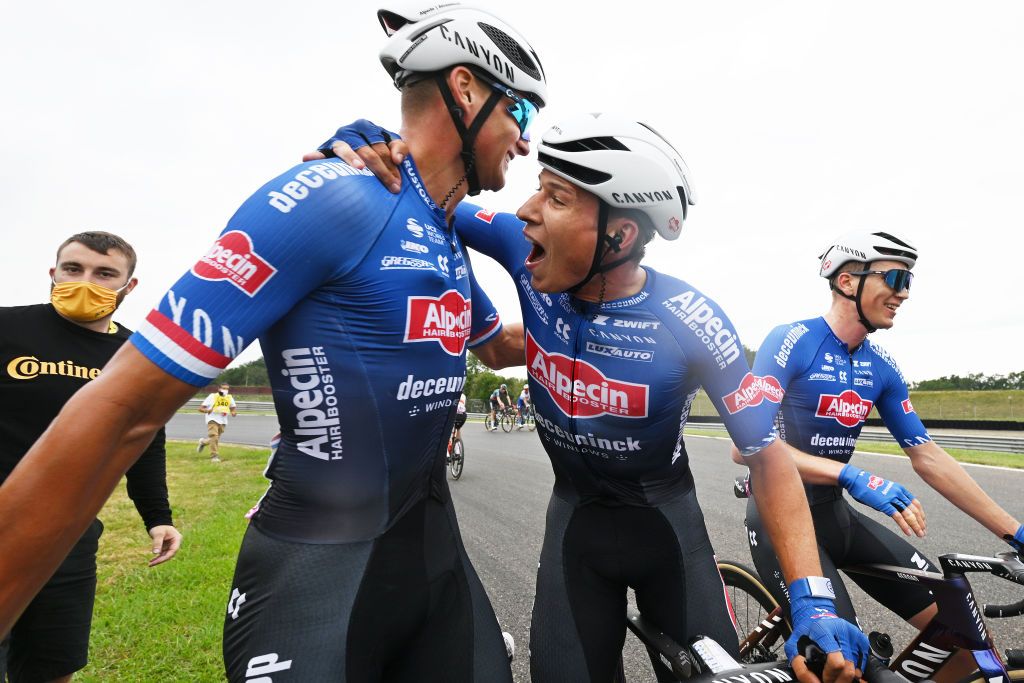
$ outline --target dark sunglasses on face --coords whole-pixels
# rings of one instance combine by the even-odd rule
[[[900,292],[905,289],[909,291],[914,276],[911,271],[904,269],[892,269],[885,271],[870,270],[851,272],[850,275],[866,275],[875,274],[882,275],[886,285],[896,292]]]
[[[513,100],[512,104],[507,106],[506,110],[518,124],[521,135],[526,135],[527,130],[536,116],[539,110],[537,106],[529,100],[516,94],[514,91],[503,84],[491,80],[490,85],[505,96]]]

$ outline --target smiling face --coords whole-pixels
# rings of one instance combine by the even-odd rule
[[[521,132],[518,124],[506,108],[514,102],[510,98],[502,96],[488,116],[474,144],[476,159],[476,169],[482,189],[496,191],[504,187],[509,163],[517,156],[523,156],[529,153],[529,143],[521,140]],[[479,79],[475,85],[480,97],[479,102],[485,102],[495,90]]]
[[[550,293],[562,292],[579,283],[589,272],[595,253],[599,199],[594,195],[579,188],[547,170],[542,170],[539,176],[540,188],[517,212],[517,217],[526,223],[522,233],[533,246],[525,264],[532,276],[532,286],[539,291]]]
[[[861,296],[861,306],[866,318],[878,329],[889,329],[893,327],[897,310],[909,296],[909,289],[896,292],[886,284],[883,277],[879,274],[855,275],[844,273],[839,276],[843,279],[848,279],[847,283],[840,282],[840,287],[852,295],[856,292],[860,278],[866,278]],[[873,271],[887,271],[893,269],[907,270],[906,264],[896,261],[873,261],[868,268]]]

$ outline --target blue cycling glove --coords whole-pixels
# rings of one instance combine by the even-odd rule
[[[907,508],[915,498],[906,488],[897,483],[872,474],[868,472],[850,464],[846,464],[840,472],[838,482],[858,501],[890,516]]]
[[[1024,525],[1021,525],[1012,537],[1008,534],[1004,536],[1004,540],[1006,540],[1008,544],[1012,546],[1017,553],[1024,555]]]
[[[797,643],[802,636],[807,636],[825,653],[840,651],[845,659],[852,662],[862,671],[866,665],[869,648],[867,637],[855,626],[837,616],[834,603],[834,594],[830,580],[820,577],[807,577],[795,581],[789,586],[790,606],[793,631],[785,646],[785,651],[789,661],[799,654]]]
[[[329,157],[334,156],[332,149],[333,144],[338,141],[345,142],[354,150],[364,146],[379,143],[389,143],[393,140],[402,138],[398,134],[387,130],[366,119],[360,119],[338,129],[333,136],[319,146],[318,150]]]

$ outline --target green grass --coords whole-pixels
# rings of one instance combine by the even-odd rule
[[[989,420],[1002,421],[1024,421],[1024,391],[1014,390],[1003,391],[911,391],[910,396],[915,410],[923,420],[938,419]],[[693,403],[691,414],[697,416],[718,416],[717,412],[702,389],[698,394]],[[869,417],[878,418],[877,411],[873,409]]]
[[[963,463],[990,465],[1020,469],[1024,469],[1024,456],[1017,454],[964,449],[951,449],[944,449],[956,460]],[[894,443],[863,441],[858,444],[858,450],[869,452],[906,456],[902,449]],[[726,433],[721,430],[705,430],[687,427],[684,434],[691,435],[726,438]]]
[[[207,453],[198,456],[193,443],[169,443],[168,448],[168,484],[176,522],[185,539],[176,558],[152,569],[145,565],[151,555],[148,537],[122,483],[100,515],[106,527],[100,546],[98,588],[90,647],[90,663],[74,680],[84,682],[117,682],[163,681],[199,682],[224,680],[221,653],[221,632],[237,551],[247,523],[243,516],[266,489],[267,482],[261,475],[269,450],[222,446],[220,464],[210,463]]]

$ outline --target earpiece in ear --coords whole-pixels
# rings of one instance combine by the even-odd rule
[[[611,243],[611,247],[615,252],[619,252],[623,239],[622,233],[616,233],[609,237]]]

